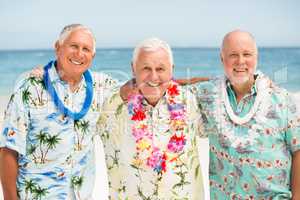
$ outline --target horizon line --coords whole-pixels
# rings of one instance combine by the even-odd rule
[[[221,47],[217,46],[173,46],[175,47],[171,47],[171,49],[218,49]],[[54,48],[0,48],[0,51],[22,51],[29,50],[33,51],[40,50],[54,50]],[[300,46],[288,46],[282,45],[284,46],[258,46],[258,49],[270,48],[271,49],[279,48],[294,49],[300,48]],[[110,47],[96,47],[96,49],[102,50],[119,49],[133,49],[136,47],[123,46],[125,47],[117,47],[114,46]]]

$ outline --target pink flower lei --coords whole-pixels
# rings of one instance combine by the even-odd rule
[[[144,97],[139,94],[135,95],[131,95],[128,99],[128,110],[130,118],[134,122],[131,127],[132,133],[135,139],[137,152],[133,163],[134,166],[139,166],[145,164],[152,169],[158,173],[162,173],[166,172],[167,168],[167,163],[176,161],[180,154],[183,150],[186,143],[186,139],[184,134],[184,130],[186,126],[186,110],[181,98],[177,82],[171,81],[166,94],[167,104],[170,115],[170,125],[169,123],[171,134],[168,143],[165,148],[166,149],[161,149],[154,144],[153,139],[153,134],[148,128],[147,121],[147,117],[145,109],[143,105],[143,101]]]

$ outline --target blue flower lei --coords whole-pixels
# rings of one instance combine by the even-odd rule
[[[91,74],[89,70],[86,70],[83,75],[86,82],[86,95],[82,108],[79,112],[73,112],[66,108],[63,103],[58,96],[57,92],[56,91],[51,82],[51,81],[48,70],[53,66],[51,65],[56,64],[56,61],[50,61],[44,68],[44,72],[43,79],[45,86],[45,87],[52,99],[55,105],[60,112],[66,116],[70,117],[74,120],[79,120],[85,116],[89,109],[92,103],[93,95],[93,82]]]

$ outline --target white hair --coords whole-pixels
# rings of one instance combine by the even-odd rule
[[[91,35],[93,39],[93,53],[97,52],[96,51],[96,41],[94,35],[91,30],[91,29],[81,24],[71,24],[66,26],[65,26],[61,32],[58,39],[58,43],[61,45],[63,44],[65,39],[69,37],[69,36],[73,31],[81,29],[85,31]]]
[[[148,38],[139,43],[135,48],[133,52],[132,62],[134,66],[136,62],[140,52],[142,50],[149,52],[151,52],[155,51],[159,49],[162,49],[166,51],[168,55],[171,65],[173,65],[173,56],[172,51],[168,43],[158,38]]]

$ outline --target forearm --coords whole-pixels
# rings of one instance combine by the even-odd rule
[[[176,79],[175,81],[181,85],[185,85],[194,84],[200,82],[207,81],[211,80],[207,77],[193,77],[195,78],[185,79]]]
[[[300,149],[293,154],[292,169],[291,185],[292,193],[292,200],[299,200],[300,198]]]
[[[16,181],[18,173],[17,152],[10,150],[6,148],[1,148],[0,151],[0,177],[2,185],[4,200],[18,200],[17,193]]]

